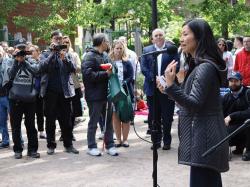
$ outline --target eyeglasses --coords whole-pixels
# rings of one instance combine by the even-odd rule
[[[250,40],[246,41],[243,41],[243,43],[250,43]]]

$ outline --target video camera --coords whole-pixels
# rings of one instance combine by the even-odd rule
[[[19,51],[14,54],[13,53],[13,57],[22,56],[20,57],[25,57],[27,55],[32,55],[32,52],[31,51],[27,51],[26,48],[27,47],[26,44],[18,44],[14,47],[16,48],[20,50],[21,51]]]
[[[55,45],[51,48],[50,49],[50,50],[59,51],[64,50],[62,49],[67,49],[67,45]]]
[[[30,51],[20,50],[20,51],[13,55],[13,57],[15,57],[19,56],[23,57],[27,55],[32,55],[32,52]]]

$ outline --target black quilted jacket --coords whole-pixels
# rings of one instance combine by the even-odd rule
[[[229,148],[228,142],[225,143],[214,152],[204,158],[201,155],[211,147],[228,135],[225,127],[219,90],[221,81],[222,83],[226,77],[227,69],[221,70],[216,64],[208,62],[200,63],[194,69],[184,83],[181,88],[174,84],[166,89],[166,93],[176,101],[180,106],[178,132],[180,143],[178,157],[179,163],[192,166],[204,167],[213,169],[219,172],[224,172],[229,170],[228,158]]]
[[[100,64],[103,64],[105,61],[104,57],[105,58],[104,54],[99,53],[98,51],[94,49],[90,49],[90,51],[86,54],[84,58],[81,66],[82,70],[83,81],[85,88],[85,97],[87,102],[94,101],[107,101],[108,91],[108,80],[109,78],[108,73],[100,68]]]

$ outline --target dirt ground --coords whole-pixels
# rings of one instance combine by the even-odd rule
[[[0,150],[0,187],[7,187],[60,187],[148,187],[153,186],[152,173],[152,152],[150,149],[150,144],[139,139],[136,135],[132,126],[129,137],[130,148],[118,148],[120,155],[117,157],[113,157],[105,153],[100,157],[92,157],[86,154],[87,147],[86,138],[87,137],[86,130],[88,119],[81,123],[75,128],[74,133],[77,140],[74,145],[80,152],[79,156],[63,152],[62,142],[58,142],[58,147],[55,155],[49,156],[46,152],[46,140],[39,140],[39,151],[41,154],[41,159],[31,159],[26,156],[27,141],[24,126],[22,129],[25,142],[25,149],[23,153],[23,159],[17,160],[13,158],[12,146],[8,149]],[[172,130],[173,141],[171,150],[167,151],[159,149],[158,168],[158,184],[162,187],[189,187],[189,166],[177,165],[177,150],[178,146],[177,127],[177,120],[175,119]],[[241,157],[234,156],[230,164],[230,171],[222,174],[223,182],[223,187],[238,187],[236,186],[246,187],[250,187],[250,162],[245,162],[241,161]],[[149,140],[151,138],[144,136],[148,125],[143,123],[147,116],[137,116],[135,120],[135,127],[140,135]],[[102,148],[102,141],[98,140],[98,147]],[[57,129],[57,139],[59,139],[60,134]],[[98,128],[97,136],[101,133]]]

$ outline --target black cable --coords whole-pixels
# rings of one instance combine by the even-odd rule
[[[152,144],[154,142],[145,139],[141,137],[138,133],[135,128],[135,122],[133,125],[134,131],[137,137],[142,140],[148,143]],[[134,88],[134,93],[136,91],[137,87],[137,71],[139,59],[136,64],[135,73]],[[133,108],[133,112],[135,117],[136,105],[136,97],[134,97],[134,103],[135,101]]]

